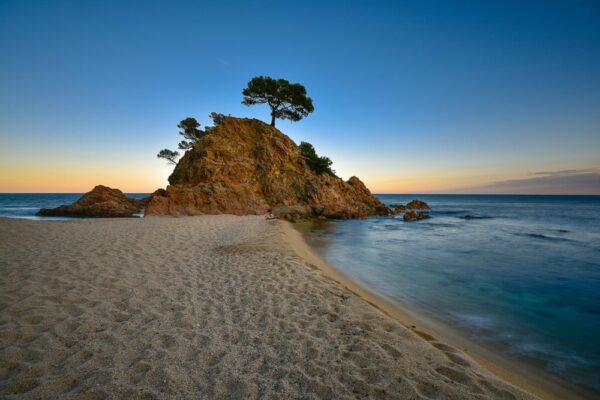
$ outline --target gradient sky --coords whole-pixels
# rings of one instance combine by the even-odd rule
[[[298,123],[278,122],[278,127],[297,141],[313,142],[318,152],[333,158],[335,169],[344,179],[357,174],[376,193],[486,192],[525,193],[600,193],[600,1],[319,1],[285,2],[267,1],[0,1],[0,192],[84,192],[101,183],[130,192],[148,192],[165,185],[171,168],[155,156],[164,147],[175,148],[178,141],[176,123],[191,115],[206,125],[210,111],[269,120],[267,107],[241,105],[241,89],[254,75],[269,75],[303,83],[314,101],[316,112]]]

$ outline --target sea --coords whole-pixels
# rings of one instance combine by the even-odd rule
[[[327,262],[347,276],[368,289],[402,305],[412,305],[440,323],[458,330],[472,340],[501,352],[509,358],[519,359],[560,377],[565,381],[600,394],[600,196],[462,195],[377,195],[386,204],[404,204],[413,199],[424,200],[431,206],[430,219],[406,223],[401,216],[325,222],[309,225],[307,240]]]
[[[600,196],[462,195],[377,195],[386,204],[404,204],[413,199],[425,200],[431,207],[430,219],[406,223],[401,216],[321,222],[305,227],[306,239],[326,261],[359,284],[394,302],[412,305],[440,323],[453,327],[474,341],[496,349],[507,356],[524,360],[573,384],[600,394]],[[36,217],[37,209],[73,203],[81,194],[0,194],[0,217],[52,220],[58,218]],[[132,197],[141,198],[147,194],[128,194]]]

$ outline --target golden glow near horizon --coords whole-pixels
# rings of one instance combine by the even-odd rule
[[[492,176],[476,176],[465,174],[461,171],[449,171],[437,173],[433,171],[422,172],[418,173],[414,171],[399,174],[392,174],[388,173],[377,176],[365,175],[364,180],[372,193],[420,193],[451,192],[462,189],[483,185],[488,183],[498,178],[502,179],[505,177]]]
[[[584,168],[586,163],[558,163],[551,169],[544,164],[514,164],[502,167],[497,165],[483,166],[479,165],[449,168],[440,165],[432,166],[431,160],[412,159],[399,165],[382,158],[374,161],[372,155],[359,160],[347,154],[336,154],[333,158],[335,168],[340,176],[346,179],[353,175],[358,176],[373,193],[535,193],[575,194],[579,193],[600,194],[598,179],[600,168]],[[109,153],[84,152],[60,154],[53,152],[45,152],[41,149],[3,154],[0,158],[0,193],[83,193],[100,184],[119,189],[127,193],[149,193],[168,185],[167,179],[174,167],[156,158],[151,148]],[[574,174],[587,179],[587,187],[566,187],[560,180]],[[528,187],[511,184],[515,180],[532,184]],[[541,173],[533,171],[551,171],[540,181]]]
[[[109,166],[89,165],[74,166],[68,164],[40,165],[32,164],[25,167],[10,167],[0,162],[0,192],[7,193],[83,193],[89,191],[96,185],[100,184],[119,189],[127,193],[150,193],[159,188],[165,188],[168,184],[167,179],[173,167],[165,165],[158,160],[154,160],[143,165],[132,166],[125,164],[117,164]],[[366,170],[363,175],[357,174],[365,183],[372,193],[428,193],[477,192],[476,188],[500,181],[512,179],[527,179],[528,175],[504,174],[495,174],[491,173],[475,175],[468,174],[464,171],[429,171],[425,172],[407,171],[401,174],[379,174]],[[341,175],[346,179],[350,176]]]
[[[96,185],[101,184],[120,189],[125,192],[134,193],[148,193],[168,184],[167,179],[173,167],[164,165],[160,160],[153,160],[145,165],[132,166],[125,164],[108,165],[104,166],[84,163],[78,166],[58,162],[54,164],[41,163],[24,166],[9,166],[0,162],[0,193],[78,193],[87,192]],[[373,193],[422,193],[449,190],[486,183],[484,179],[473,180],[472,177],[463,176],[453,177],[448,175],[441,176],[410,173],[400,178],[393,178],[388,175],[374,175],[365,171],[364,175],[358,174]]]
[[[46,159],[35,162],[22,160],[22,165],[17,159],[0,161],[0,192],[9,193],[82,193],[91,190],[95,185],[102,184],[131,193],[149,193],[168,184],[167,178],[173,170],[173,166],[165,165],[164,161],[149,157],[139,159],[99,160],[87,160],[83,156],[82,159],[58,160]],[[423,193],[449,191],[487,183],[502,176],[473,176],[463,171],[420,171],[408,170],[401,173],[393,173],[366,167],[355,173],[373,193]],[[338,171],[343,178],[348,178],[343,171]]]
[[[146,165],[130,166],[121,164],[105,166],[91,165],[74,166],[70,165],[32,165],[20,168],[8,168],[0,163],[0,192],[9,193],[81,193],[89,191],[96,185],[100,184],[119,189],[128,193],[150,193],[158,188],[167,186],[167,178],[172,169],[156,160],[155,165]]]

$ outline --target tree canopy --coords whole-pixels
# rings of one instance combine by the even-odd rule
[[[232,115],[225,116],[224,114],[215,112],[211,112],[209,115],[209,118],[211,118],[216,127],[217,126],[220,125],[224,123],[225,118],[229,117]]]
[[[293,121],[298,121],[305,117],[310,113],[314,111],[312,100],[307,94],[305,87],[299,83],[291,83],[287,80],[283,79],[275,79],[265,76],[258,76],[251,79],[242,93],[244,97],[242,103],[247,106],[258,104],[268,104],[271,109],[271,126],[275,126],[275,119],[287,119]]]
[[[167,160],[169,163],[173,164],[177,164],[177,158],[179,157],[179,153],[177,151],[173,151],[168,149],[162,149],[157,155],[158,158],[162,158]]]
[[[313,145],[307,142],[302,142],[299,146],[302,156],[312,170],[319,174],[326,173],[333,175],[335,175],[334,171],[331,169],[332,161],[328,157],[322,156],[318,156],[315,149]]]
[[[180,121],[177,127],[180,129],[179,134],[185,138],[178,145],[179,150],[188,150],[192,148],[195,143],[199,140],[207,133],[215,127],[213,126],[206,126],[204,130],[200,130],[200,124],[194,117],[189,117]],[[165,159],[172,164],[177,164],[177,159],[180,155],[179,152],[166,149],[162,149],[157,155],[157,157]],[[212,112],[208,115],[214,122],[215,126],[223,123],[226,117],[223,113]]]
[[[195,118],[189,117],[181,121],[177,126],[182,130],[178,133],[183,136],[184,140],[179,143],[178,148],[182,150],[188,150],[203,136],[205,132],[199,129],[200,128],[200,124]]]

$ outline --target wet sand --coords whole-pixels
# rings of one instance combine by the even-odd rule
[[[261,217],[239,217],[223,215],[182,218],[158,218],[58,221],[0,220],[0,398],[71,398],[92,399],[115,398],[379,398],[528,399],[533,397],[481,366],[471,356],[422,329],[414,329],[380,303],[336,275],[313,254],[296,231],[286,223]]]

